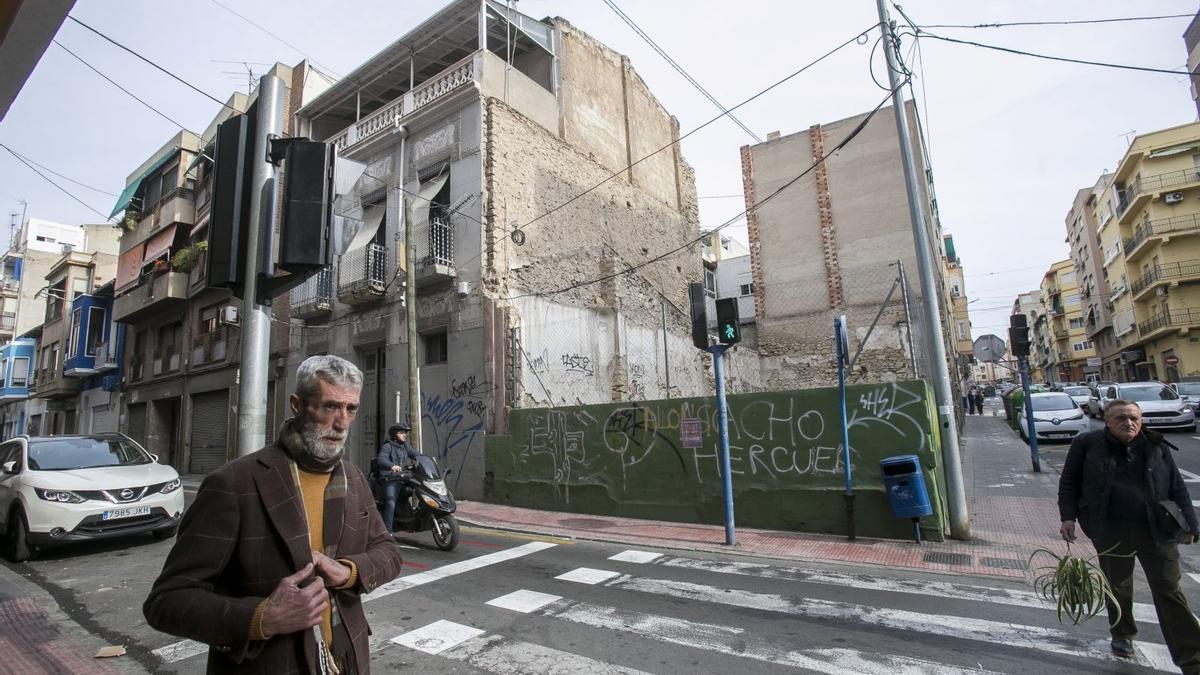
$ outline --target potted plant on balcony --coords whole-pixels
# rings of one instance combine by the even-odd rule
[[[206,240],[193,243],[191,246],[178,250],[172,260],[172,270],[180,272],[189,272],[197,266],[201,261],[203,252],[207,251],[208,245]]]
[[[164,259],[159,259],[154,261],[153,268],[155,275],[160,275],[170,271],[171,266],[168,260]]]
[[[141,214],[134,210],[130,209],[126,211],[120,225],[126,231],[131,232],[137,227],[141,219]]]

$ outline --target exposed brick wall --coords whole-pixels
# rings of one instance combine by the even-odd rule
[[[749,145],[743,145],[740,150],[742,169],[742,175],[748,234],[748,239],[751,258],[751,269],[754,288],[754,297],[756,321],[761,323],[765,314],[765,290],[761,252],[761,243],[758,213],[754,207],[757,199],[754,180],[753,161],[753,155]]]
[[[837,247],[827,169],[823,160],[825,154],[824,141],[821,125],[817,124],[810,127],[809,134],[811,149],[811,157],[815,170],[818,214],[820,223],[824,262],[826,269],[826,282],[830,309],[838,309],[844,307],[845,301],[840,270],[838,264]]]

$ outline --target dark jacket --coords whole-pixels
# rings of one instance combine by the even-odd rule
[[[1061,520],[1077,520],[1086,535],[1095,542],[1103,541],[1107,523],[1108,506],[1114,478],[1116,453],[1124,452],[1123,445],[1106,430],[1102,429],[1077,436],[1070,447],[1059,482],[1058,503]],[[1200,532],[1200,526],[1185,485],[1172,455],[1173,446],[1158,432],[1144,428],[1139,439],[1146,454],[1145,487],[1147,502],[1147,517],[1154,540],[1159,545],[1177,542],[1181,533],[1165,527],[1159,501],[1169,500],[1175,503],[1186,520],[1192,533]]]
[[[315,673],[316,645],[312,630],[274,636],[262,642],[249,639],[251,621],[257,605],[274,590],[280,580],[312,562],[303,503],[291,472],[292,461],[277,443],[252,454],[232,461],[206,477],[180,525],[178,537],[142,608],[147,621],[154,629],[209,644],[208,673]],[[336,651],[339,638],[351,641],[359,673],[369,673],[368,628],[360,597],[397,576],[402,566],[401,553],[382,523],[366,480],[358,468],[342,460],[335,468],[330,481],[346,480],[345,497],[326,500],[323,529],[326,545],[336,544],[335,558],[350,559],[358,569],[355,588],[330,592],[342,621],[334,627]]]
[[[389,440],[380,449],[376,459],[377,466],[381,475],[389,475],[391,466],[399,466],[404,467],[412,462],[419,454],[406,443],[398,443],[393,440]]]

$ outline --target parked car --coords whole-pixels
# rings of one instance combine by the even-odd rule
[[[1086,410],[1087,414],[1093,417],[1102,418],[1104,414],[1105,406],[1105,395],[1109,387],[1115,384],[1114,382],[1098,382],[1092,386]]]
[[[1149,381],[1145,382],[1111,384],[1105,393],[1105,408],[1114,399],[1122,399],[1137,402],[1141,409],[1144,426],[1156,428],[1196,430],[1196,419],[1194,411],[1188,407],[1172,387],[1160,382]]]
[[[1188,407],[1195,413],[1200,403],[1200,382],[1182,382],[1171,385],[1176,392]]]
[[[174,535],[185,505],[179,474],[126,436],[114,433],[85,436],[17,437],[0,445],[0,531],[3,535],[3,554],[14,563],[30,559],[38,550],[69,543],[149,533],[160,539]]]
[[[1088,386],[1072,385],[1066,385],[1061,388],[1061,391],[1071,397],[1081,409],[1085,409],[1090,398],[1091,391]]]
[[[1069,441],[1078,435],[1090,431],[1090,424],[1082,409],[1071,396],[1064,392],[1031,393],[1031,401],[1036,433],[1039,440]],[[1027,418],[1023,413],[1018,420],[1018,427],[1022,439],[1028,442],[1030,436]]]

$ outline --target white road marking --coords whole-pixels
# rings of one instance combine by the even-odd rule
[[[1196,583],[1200,584],[1200,573],[1187,573],[1189,577],[1193,579]]]
[[[1135,649],[1140,655],[1144,659],[1149,663],[1152,668],[1162,671],[1173,672],[1177,670],[1172,659],[1168,649],[1164,644],[1141,642],[1134,642]]]
[[[819,584],[931,597],[937,597],[1030,608],[1053,609],[1051,605],[1030,591],[915,579],[889,579],[865,575],[806,570],[790,567],[779,567],[756,563],[711,561],[677,557],[665,557],[654,564],[663,566],[718,573]],[[1157,624],[1158,620],[1154,605],[1135,601],[1133,608],[1135,621]]]
[[[209,649],[209,645],[192,640],[184,640],[152,650],[152,654],[159,657],[165,663],[174,663],[201,654],[207,653]]]
[[[627,550],[623,552],[609,557],[609,560],[642,564],[651,562],[661,557],[662,554],[652,552],[635,550]]]
[[[724,589],[692,583],[630,576],[625,575],[609,585],[617,588],[723,605],[825,620],[835,620],[958,639],[979,641],[1026,649],[1034,649],[1073,657],[1115,659],[1110,652],[1108,641],[1085,638],[1057,629],[948,615],[941,615],[816,599],[795,599],[775,594],[760,593],[735,589]]]
[[[522,589],[499,597],[487,602],[488,605],[523,613],[533,612],[561,599],[561,596],[554,595]]]
[[[663,642],[725,654],[730,654],[769,663],[836,675],[930,675],[956,675],[966,673],[990,673],[978,668],[962,668],[920,659],[891,655],[865,653],[849,649],[820,649],[792,650],[760,640],[743,628],[702,623],[585,603],[566,603],[548,609],[542,614],[582,625],[627,633]]]
[[[1189,483],[1200,483],[1200,475],[1191,472],[1181,468],[1179,470],[1184,479],[1184,482]],[[1200,437],[1195,437],[1199,440],[1200,440]]]
[[[590,585],[594,585],[614,578],[620,576],[620,573],[613,571],[595,569],[582,567],[560,575],[554,578],[561,580],[568,581]]]
[[[436,655],[468,640],[482,635],[484,631],[476,628],[444,620],[440,620],[425,626],[392,638],[392,642],[430,654]]]
[[[556,544],[545,542],[532,542],[527,544],[447,565],[416,574],[400,577],[382,585],[363,597],[363,601],[373,600],[418,586],[499,563],[511,560],[554,547]]]
[[[454,648],[445,652],[442,656],[466,662],[477,668],[501,675],[527,675],[531,673],[553,673],[557,675],[651,675],[643,671],[624,667],[529,642],[507,639],[498,635],[489,635],[469,640]]]

